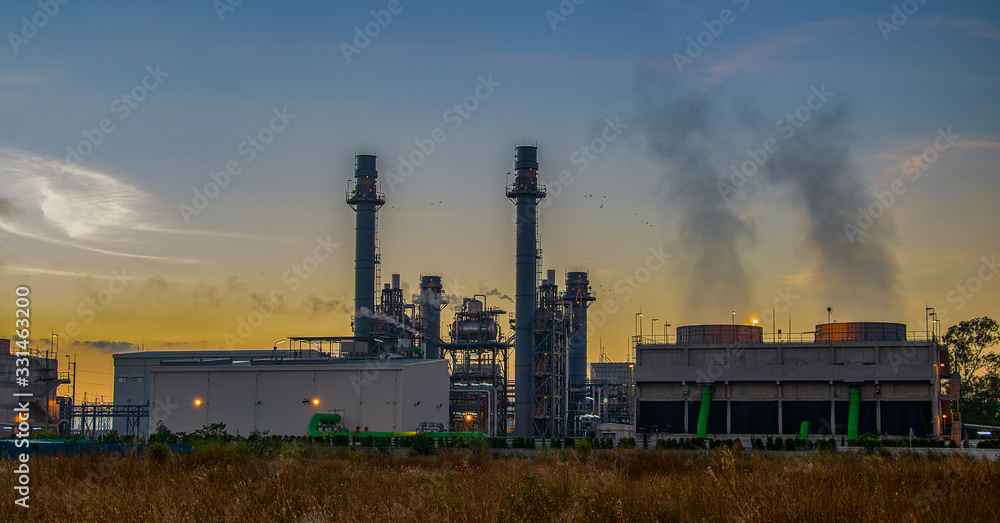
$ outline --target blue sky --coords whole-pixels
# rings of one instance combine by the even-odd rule
[[[343,196],[356,153],[376,151],[389,202],[379,215],[384,275],[399,271],[412,290],[421,274],[440,273],[456,297],[486,290],[513,295],[513,207],[502,194],[515,143],[539,143],[542,179],[550,185],[564,169],[573,176],[540,215],[545,268],[590,270],[599,301],[618,305],[593,334],[613,358],[624,357],[637,312],[674,324],[723,322],[736,307],[742,322],[757,318],[788,290],[798,297],[778,322],[792,314],[798,332],[824,321],[827,305],[843,320],[903,321],[922,331],[924,302],[948,310],[950,322],[998,311],[1000,283],[983,279],[978,292],[959,292],[998,251],[996,169],[1000,164],[1000,4],[927,0],[885,39],[878,20],[892,21],[894,2],[801,3],[604,1],[588,0],[557,18],[561,3],[555,0],[499,2],[408,1],[348,62],[342,49],[390,2],[243,2],[220,17],[212,1],[193,2],[67,2],[54,16],[42,15],[44,1],[10,1],[0,8],[5,47],[0,48],[0,196],[4,234],[0,252],[5,287],[28,282],[34,290],[37,335],[53,331],[96,372],[110,368],[107,341],[158,347],[226,347],[225,337],[274,289],[284,293],[278,312],[238,345],[264,348],[286,335],[348,335],[353,259],[353,215]],[[774,184],[757,178],[731,201],[708,200],[752,231],[735,242],[740,267],[750,276],[743,297],[691,286],[698,272],[696,252],[712,239],[683,230],[674,160],[651,152],[653,120],[644,96],[664,85],[688,98],[707,97],[720,130],[713,164],[736,164],[773,133],[774,121],[805,103],[814,86],[833,91],[836,103],[818,109],[804,132],[841,104],[849,110],[844,147],[867,197],[903,178],[907,160],[932,146],[939,129],[950,128],[961,137],[901,193],[864,239],[890,255],[895,272],[893,307],[877,309],[863,292],[836,292],[809,238],[795,181]],[[291,289],[281,275],[312,253],[318,237],[340,244],[300,288]],[[208,206],[185,221],[180,209],[231,161],[241,170]],[[404,183],[388,187],[387,177],[438,127],[447,137]],[[650,247],[672,253],[671,261],[627,295],[614,287],[646,262]],[[675,58],[727,9],[731,22],[679,72]],[[601,135],[609,118],[624,124],[619,137],[581,171],[580,150]],[[292,116],[250,162],[240,144],[271,124],[276,110]],[[115,127],[74,167],[59,163],[105,120]],[[445,112],[475,94],[482,77],[495,86],[454,129]],[[100,309],[88,304],[114,281],[113,271],[125,271],[129,284]],[[124,115],[122,98],[135,90],[146,96]],[[47,20],[34,34],[21,18]],[[109,392],[94,376],[91,390]]]

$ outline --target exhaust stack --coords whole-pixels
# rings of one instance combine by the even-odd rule
[[[596,299],[589,285],[589,276],[587,272],[567,272],[566,278],[564,299],[572,311],[569,344],[569,386],[583,385],[586,381],[587,375],[587,309]]]
[[[376,235],[377,211],[386,201],[385,196],[379,191],[378,174],[376,167],[376,155],[360,154],[355,157],[355,180],[349,186],[346,197],[346,203],[356,212],[355,269],[355,321],[354,332],[356,336],[367,336],[369,332],[368,326],[371,320],[369,316],[361,314],[363,308],[370,316],[375,310],[376,268],[380,262]]]
[[[532,396],[534,387],[532,374],[533,338],[533,327],[536,304],[536,275],[538,256],[536,245],[537,235],[537,204],[546,194],[544,186],[538,184],[537,146],[517,146],[515,150],[514,181],[506,186],[506,196],[516,205],[515,303],[515,436],[532,437]]]

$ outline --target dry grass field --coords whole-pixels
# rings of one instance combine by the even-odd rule
[[[0,521],[292,521],[311,522],[334,521],[766,521],[789,522],[816,521],[910,521],[983,522],[1000,520],[1000,463],[967,458],[870,456],[818,453],[803,457],[761,456],[730,452],[682,453],[663,451],[618,451],[551,454],[535,458],[496,458],[470,452],[451,452],[421,457],[340,450],[336,452],[287,452],[264,457],[220,449],[183,456],[149,457],[142,455],[106,456],[32,457],[31,507],[27,510],[13,505],[10,496],[0,509]],[[3,477],[13,478],[13,461],[2,461]]]

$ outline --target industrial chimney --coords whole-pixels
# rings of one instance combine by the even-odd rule
[[[448,298],[443,295],[443,288],[440,276],[420,276],[420,293],[414,301],[418,305],[422,321],[421,328],[421,334],[425,341],[426,351],[424,356],[428,359],[440,359],[440,354],[438,344],[440,340],[440,311],[448,302]]]
[[[571,317],[569,344],[569,364],[568,375],[570,386],[577,386],[585,383],[587,374],[587,309],[592,303],[596,299],[589,285],[589,276],[587,272],[567,272],[566,276],[565,291],[563,298],[572,312]]]
[[[376,230],[377,210],[386,202],[385,197],[379,190],[378,175],[375,155],[363,154],[355,156],[355,181],[348,188],[346,202],[356,212],[355,299],[355,324],[354,331],[356,336],[368,336],[368,326],[371,320],[370,316],[375,310],[375,291],[376,267],[380,263],[377,245]]]
[[[519,146],[515,148],[514,182],[507,185],[506,195],[516,206],[516,242],[515,265],[516,272],[515,307],[515,424],[514,436],[532,437],[532,406],[533,380],[532,375],[533,327],[536,304],[536,275],[538,256],[536,247],[537,229],[537,204],[546,195],[544,186],[538,184],[537,146]]]

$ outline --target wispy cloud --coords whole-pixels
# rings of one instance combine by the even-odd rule
[[[139,188],[108,174],[81,166],[71,166],[57,159],[16,149],[0,147],[0,200],[8,202],[0,219],[0,227],[13,234],[45,243],[116,256],[189,263],[196,260],[129,252],[121,233],[152,227],[146,210],[152,207],[153,199]]]
[[[936,17],[915,18],[915,26],[930,27],[941,27],[950,28],[958,32],[963,36],[970,38],[1000,39],[1000,26],[984,19],[967,19],[938,16]]]
[[[133,352],[138,350],[139,346],[132,343],[121,341],[110,341],[100,340],[98,341],[73,341],[72,346],[76,348],[87,347],[96,349],[105,354],[112,354],[126,352]]]
[[[737,72],[751,70],[758,70],[771,64],[780,64],[785,63],[777,59],[783,52],[808,45],[816,41],[829,39],[829,32],[839,32],[854,31],[868,27],[871,23],[868,19],[861,17],[850,17],[810,22],[765,34],[762,38],[755,42],[740,48],[712,65],[707,79],[710,83]]]

